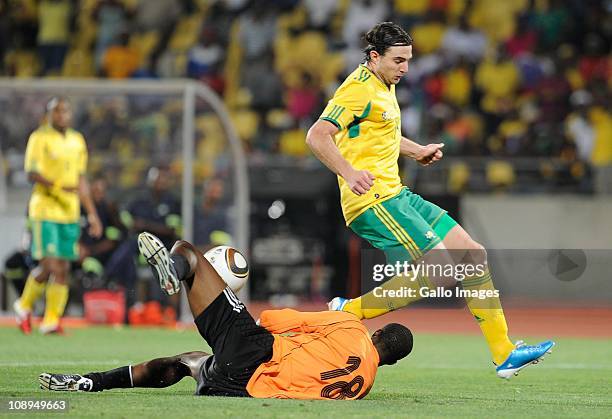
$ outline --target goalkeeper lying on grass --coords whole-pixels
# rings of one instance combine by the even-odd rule
[[[200,334],[213,350],[213,355],[197,351],[122,367],[104,372],[94,372],[83,375],[42,373],[38,378],[43,389],[62,391],[99,391],[118,388],[171,386],[187,376],[193,377],[197,383],[196,395],[247,396],[262,398],[326,399],[360,399],[367,395],[373,384],[379,366],[392,364],[408,355],[412,349],[412,335],[409,329],[399,324],[389,324],[370,336],[366,328],[357,317],[349,313],[335,311],[315,312],[300,312],[290,309],[263,311],[258,325],[241,302],[203,255],[190,244],[184,241],[177,242],[170,253],[157,237],[143,232],[139,237],[139,246],[165,291],[172,293],[179,291],[181,280],[186,284],[189,304]]]

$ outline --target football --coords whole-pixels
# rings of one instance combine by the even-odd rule
[[[235,292],[240,291],[243,287],[248,279],[249,273],[249,267],[245,256],[236,249],[228,246],[217,246],[207,251],[204,256],[211,264],[230,288]]]

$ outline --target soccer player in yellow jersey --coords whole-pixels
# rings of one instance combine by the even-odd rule
[[[318,120],[309,130],[306,141],[316,156],[338,176],[343,212],[347,225],[357,234],[385,253],[389,264],[401,262],[458,266],[467,263],[481,269],[462,280],[463,290],[493,295],[484,300],[477,298],[466,298],[467,305],[478,322],[490,349],[498,376],[508,378],[523,368],[537,361],[552,348],[554,342],[548,341],[532,346],[511,343],[504,314],[487,265],[485,249],[441,208],[417,195],[401,184],[397,160],[400,155],[407,156],[424,165],[435,163],[443,157],[443,144],[422,145],[402,136],[400,111],[395,94],[395,86],[407,72],[412,53],[412,39],[402,28],[392,22],[382,22],[366,33],[365,60],[339,87]],[[361,318],[372,318],[422,299],[422,289],[428,290],[438,286],[455,286],[456,278],[443,274],[419,275],[414,273],[394,276],[375,292],[370,292],[354,300],[336,298],[330,302],[330,309],[350,312]]]
[[[15,302],[14,307],[20,329],[26,334],[31,333],[31,312],[34,304],[46,289],[46,302],[44,318],[40,327],[41,334],[62,332],[60,322],[68,299],[68,279],[70,262],[78,258],[78,240],[80,232],[80,203],[87,212],[89,228],[92,236],[99,237],[102,232],[102,227],[90,195],[88,182],[85,175],[87,163],[87,150],[85,140],[81,134],[70,127],[72,116],[71,104],[64,98],[52,98],[47,105],[48,124],[42,126],[32,133],[27,144],[25,160],[25,170],[33,186],[28,211],[32,233],[32,243],[31,250],[33,258],[39,261],[39,265],[30,273],[21,297]]]

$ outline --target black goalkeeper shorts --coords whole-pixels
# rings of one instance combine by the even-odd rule
[[[270,360],[272,356],[274,338],[272,334],[263,327],[258,326],[243,304],[228,286],[195,320],[199,332],[213,350],[213,355],[207,358],[199,370],[196,394],[201,395],[230,396],[249,396],[246,390],[247,383],[259,365]]]

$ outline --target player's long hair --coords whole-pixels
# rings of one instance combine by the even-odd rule
[[[364,48],[365,60],[370,61],[370,52],[375,51],[382,55],[384,55],[388,48],[392,46],[407,46],[412,45],[413,41],[410,35],[398,25],[392,22],[383,22],[378,24],[371,29],[363,36],[368,45]]]

